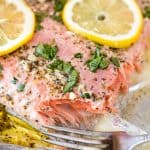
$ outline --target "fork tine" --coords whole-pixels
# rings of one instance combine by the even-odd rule
[[[91,139],[83,138],[85,137],[79,138],[81,137],[75,137],[67,135],[65,135],[58,133],[60,134],[57,133],[43,132],[45,134],[49,136],[50,136],[63,139],[75,142],[77,142],[89,144],[93,144],[98,145],[103,144],[102,140]],[[106,140],[105,141],[106,143]]]
[[[71,148],[81,150],[103,150],[109,146],[108,142],[110,134],[111,133],[96,132],[83,130],[73,129],[65,127],[51,126],[44,126],[40,128],[38,128],[34,127],[35,129],[40,130],[43,134],[48,135],[48,137],[51,139],[41,139],[44,141],[53,144],[61,146],[68,148]],[[87,136],[96,137],[101,137],[98,140],[94,139],[91,138],[91,139],[75,137],[61,134],[55,133],[50,133],[48,130],[48,129],[52,129],[57,131],[61,131],[76,134]],[[8,109],[7,108],[8,113],[9,113],[14,116],[28,123],[33,127],[32,124],[31,124],[26,120],[24,119],[19,115],[12,110]],[[58,139],[61,140],[63,139],[68,141],[57,141]],[[53,150],[55,149],[47,148],[45,149],[49,150]],[[76,142],[81,144],[69,143],[72,142]],[[45,130],[43,129],[47,129],[47,132]],[[104,144],[103,142],[102,140],[104,140]],[[85,146],[88,145],[90,146]],[[106,142],[107,140],[107,144]]]
[[[68,148],[72,148],[78,150],[103,150],[108,146],[106,145],[100,147],[88,146],[77,144],[75,144],[67,142],[61,141],[63,142],[54,140],[48,140],[44,139],[43,141],[45,141],[45,142],[57,145],[62,146]]]
[[[71,133],[76,133],[76,134],[88,136],[97,137],[97,136],[101,138],[102,140],[107,139],[110,137],[111,133],[103,132],[94,131],[82,130],[69,128],[65,127],[53,126],[42,126],[42,128],[48,129],[52,129],[57,131],[61,131]]]

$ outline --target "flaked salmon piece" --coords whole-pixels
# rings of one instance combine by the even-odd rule
[[[106,112],[113,112],[116,110],[114,106],[117,102],[118,94],[121,92],[127,92],[130,82],[130,76],[136,71],[141,71],[141,66],[143,59],[144,51],[150,47],[149,41],[150,35],[150,20],[145,19],[144,28],[143,32],[139,41],[128,49],[120,50],[115,50],[105,46],[101,46],[101,51],[105,52],[109,56],[116,56],[122,60],[120,68],[115,67],[114,65],[110,65],[106,70],[99,70],[95,73],[91,72],[85,64],[85,63],[90,57],[91,52],[95,50],[95,45],[94,43],[80,37],[69,31],[61,24],[47,17],[42,23],[43,29],[37,32],[34,36],[31,42],[21,48],[17,51],[5,57],[0,57],[0,63],[3,67],[3,69],[0,81],[0,102],[15,110],[18,113],[30,121],[39,125],[46,124],[57,124],[68,125],[82,128],[85,124],[91,126],[94,122],[88,121]],[[78,85],[73,90],[74,98],[69,97],[72,93],[63,94],[62,90],[67,79],[60,71],[50,72],[48,71],[47,66],[50,62],[49,61],[34,55],[35,47],[40,43],[52,43],[54,41],[58,48],[58,52],[57,55],[60,59],[71,63],[80,74],[80,79]],[[79,90],[82,90],[94,93],[96,98],[87,99],[83,99],[80,94]],[[74,56],[78,52],[83,53],[83,59],[75,59]],[[19,86],[22,86],[22,91],[18,91]]]
[[[92,127],[94,123],[95,122],[91,122],[91,118],[93,120],[92,118],[98,116],[98,114],[94,114],[101,112],[97,109],[98,110],[91,109],[91,103],[89,102],[80,101],[79,99],[72,102],[70,99],[61,99],[63,100],[57,99],[59,100],[47,101],[43,102],[42,105],[41,105],[36,108],[38,108],[37,110],[44,118],[45,124],[60,124],[65,126],[69,125],[74,127],[83,128],[85,124],[87,124],[88,127]],[[52,116],[54,117],[51,117]],[[83,124],[83,127],[82,126]]]

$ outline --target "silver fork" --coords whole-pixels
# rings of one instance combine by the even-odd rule
[[[42,133],[48,136],[47,137],[47,138],[42,140],[44,141],[52,144],[61,146],[69,149],[82,150],[132,150],[132,148],[142,143],[149,142],[150,142],[150,135],[147,134],[143,135],[134,136],[130,135],[125,132],[108,132],[92,131],[82,130],[69,128],[65,127],[53,126],[42,126],[41,128],[33,126],[30,122],[23,118],[12,110],[11,109],[7,109],[6,108],[7,112],[21,120],[24,121]]]
[[[131,149],[139,144],[144,143],[150,141],[150,135],[147,134],[143,135],[136,136],[132,136],[124,132],[104,132],[90,131],[74,129],[69,128],[65,127],[51,126],[44,126],[40,129],[42,133],[47,135],[48,138],[47,139],[43,139],[43,141],[57,145],[65,147],[69,149],[84,150],[131,150]]]

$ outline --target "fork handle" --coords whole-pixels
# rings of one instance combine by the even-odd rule
[[[150,142],[150,135],[146,134],[144,135],[135,136],[123,135],[115,136],[115,138],[113,138],[113,144],[114,142],[113,146],[113,150],[131,150],[136,146],[143,143]]]

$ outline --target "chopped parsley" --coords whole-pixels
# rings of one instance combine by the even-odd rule
[[[82,96],[82,98],[90,99],[91,97],[92,96],[88,93],[83,93]]]
[[[110,63],[104,56],[101,60],[100,65],[99,63],[99,68],[105,70],[103,69],[107,69]]]
[[[13,79],[11,81],[12,84],[16,84],[18,81],[19,80],[15,77],[13,77]]]
[[[48,60],[51,60],[55,57],[58,50],[56,46],[54,46],[46,44],[39,44],[35,49],[35,56],[39,57],[39,56]]]
[[[146,19],[146,17],[149,18],[150,18],[150,7],[145,7],[143,15]]]
[[[53,14],[53,19],[57,21],[58,22],[62,22],[62,19],[60,14],[58,13],[54,15]]]
[[[79,74],[71,64],[70,62],[65,62],[61,60],[60,61],[57,57],[57,59],[55,59],[52,63],[48,65],[48,68],[54,70],[58,70],[62,72],[68,77],[67,82],[63,89],[63,92],[66,93],[72,91],[73,87],[77,84],[78,80]]]
[[[63,65],[63,71],[65,74],[69,74],[72,73],[73,68],[74,69],[70,62],[64,62]]]
[[[98,68],[99,69],[104,69],[108,68],[109,64],[109,60],[107,59],[107,55],[103,53],[100,52],[100,48],[98,47],[96,47],[96,49],[91,59],[86,62],[87,65],[91,72],[96,72]]]
[[[0,75],[2,73],[3,69],[3,67],[1,63],[0,65]]]
[[[73,87],[75,86],[78,81],[78,77],[79,75],[77,71],[73,68],[71,71],[71,73],[69,74],[67,82],[63,90],[64,93],[66,93],[70,91],[72,91]]]
[[[63,61],[58,59],[55,59],[52,63],[47,66],[48,68],[52,70],[56,70],[63,71]]]
[[[95,72],[99,69],[102,69],[103,70],[108,68],[111,63],[117,67],[120,67],[120,60],[116,57],[111,57],[109,58],[106,54],[101,52],[100,50],[100,46],[97,46],[94,53],[92,53],[92,58],[86,62],[86,63],[88,67],[91,72]]]
[[[83,58],[83,54],[81,53],[77,53],[73,56],[76,58],[81,58],[79,59]]]
[[[52,16],[53,19],[59,22],[63,22],[62,21],[61,13],[64,7],[64,6],[67,1],[68,0],[53,0],[54,2],[54,12]]]
[[[96,48],[100,49],[102,45],[98,43],[95,43]]]
[[[88,68],[89,66],[90,71],[95,72],[96,72],[97,69],[99,69],[99,66],[101,62],[101,57],[97,57],[99,58],[94,58],[87,62]]]
[[[120,62],[118,58],[116,57],[111,57],[110,60],[112,63],[113,64],[118,67],[120,67]]]
[[[43,28],[41,24],[45,17],[47,17],[47,14],[43,12],[35,12],[36,24],[36,28],[35,26],[36,29],[34,30],[38,31],[42,29]]]
[[[17,92],[23,92],[25,87],[25,84],[20,83],[17,88]]]
[[[66,2],[68,1],[66,0],[54,0],[55,6],[54,8],[56,12],[62,11]]]

